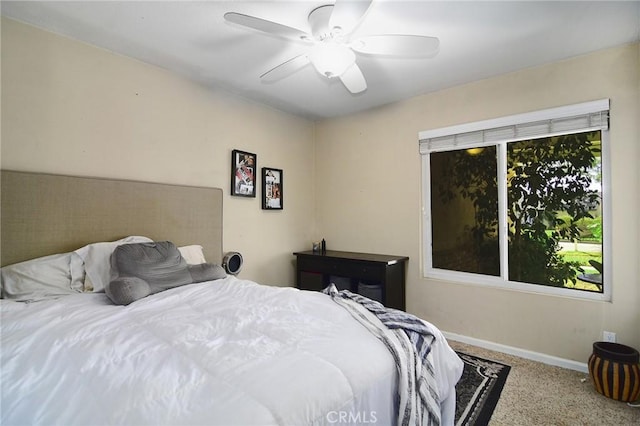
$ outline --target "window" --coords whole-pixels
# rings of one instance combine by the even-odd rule
[[[605,300],[610,299],[610,286],[604,278],[610,278],[606,260],[608,241],[606,221],[606,148],[608,137],[608,100],[604,100],[420,133],[420,151],[423,156],[423,193],[424,209],[423,232],[425,276],[474,283]]]

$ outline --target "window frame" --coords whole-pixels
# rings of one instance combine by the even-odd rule
[[[419,132],[419,139],[422,169],[422,233],[421,237],[423,278],[427,278],[460,283],[581,299],[604,301],[612,301],[612,284],[614,280],[611,258],[611,217],[610,194],[611,190],[610,155],[610,139],[608,121],[609,99],[595,101],[453,126]],[[601,130],[602,202],[602,222],[603,230],[602,253],[605,280],[602,293],[510,281],[508,277],[508,266],[507,249],[508,245],[507,214],[507,185],[506,178],[498,179],[498,207],[501,275],[497,277],[473,273],[446,270],[433,267],[432,259],[430,153],[448,150],[497,145],[498,176],[506,177],[507,143],[551,136],[585,132],[595,130]],[[601,112],[605,114],[601,120],[596,119],[593,125],[569,130],[554,130],[552,124],[548,133],[537,134],[533,136],[529,134],[513,137],[512,127],[522,126],[548,121],[569,119]],[[477,140],[495,129],[499,130],[510,129],[511,137],[489,136],[488,140]]]

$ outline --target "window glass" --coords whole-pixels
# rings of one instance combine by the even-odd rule
[[[600,131],[507,143],[508,232],[509,280],[521,282],[602,292],[602,286],[592,281],[597,271],[594,266],[602,263],[601,180],[601,152]]]
[[[500,261],[498,239],[498,203],[496,146],[431,153],[430,157],[431,181],[432,244],[433,268],[500,276]]]

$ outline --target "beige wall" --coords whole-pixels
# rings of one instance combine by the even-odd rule
[[[603,329],[616,332],[619,342],[640,348],[640,188],[639,160],[640,156],[640,70],[639,55],[640,47],[636,44],[480,81],[412,99],[364,113],[318,123],[316,129],[317,149],[316,153],[318,226],[331,248],[409,255],[407,310],[429,320],[445,331],[580,362],[586,362],[593,342],[601,339]],[[595,302],[422,279],[421,254],[421,167],[417,138],[420,131],[588,101],[611,98],[611,119],[613,230],[613,302]]]
[[[325,237],[330,249],[409,255],[407,310],[428,319],[445,331],[583,362],[603,330],[616,331],[619,341],[640,348],[640,219],[640,176],[637,165],[640,155],[640,45],[628,46],[482,81],[423,96],[361,114],[314,123],[230,96],[207,90],[160,69],[5,19],[2,23],[2,168],[78,175],[99,176],[222,187],[224,191],[224,250],[239,250],[246,256],[242,277],[270,284],[294,284],[292,251],[308,248],[311,240]],[[613,302],[591,302],[421,279],[421,182],[417,137],[419,131],[603,98],[610,98],[613,175]],[[284,169],[284,211],[262,212],[258,199],[229,197],[230,152],[234,147],[258,154],[258,164]]]
[[[222,93],[215,93],[158,68],[3,18],[2,23],[2,114],[1,167],[7,169],[220,187],[224,189],[224,250],[242,252],[246,261],[240,277],[278,285],[293,285],[294,275],[292,251],[309,247],[313,237],[313,123]],[[267,166],[284,169],[284,211],[262,211],[260,198],[251,199],[229,196],[232,148],[257,153],[258,167]]]

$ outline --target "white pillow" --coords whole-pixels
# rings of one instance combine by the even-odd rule
[[[202,245],[192,245],[188,246],[179,247],[178,249],[183,257],[189,265],[196,265],[206,263],[206,260],[204,256],[203,249]]]
[[[74,262],[72,253],[65,253],[42,257],[7,266],[0,269],[0,273],[2,280],[2,297],[22,302],[30,302],[63,296],[80,292],[83,285],[83,271],[80,263],[76,259]]]
[[[141,236],[131,236],[112,242],[102,242],[89,244],[73,252],[83,260],[84,264],[85,275],[84,284],[84,292],[102,292],[110,280],[110,257],[115,248],[121,244],[147,242],[153,242],[149,238]]]

